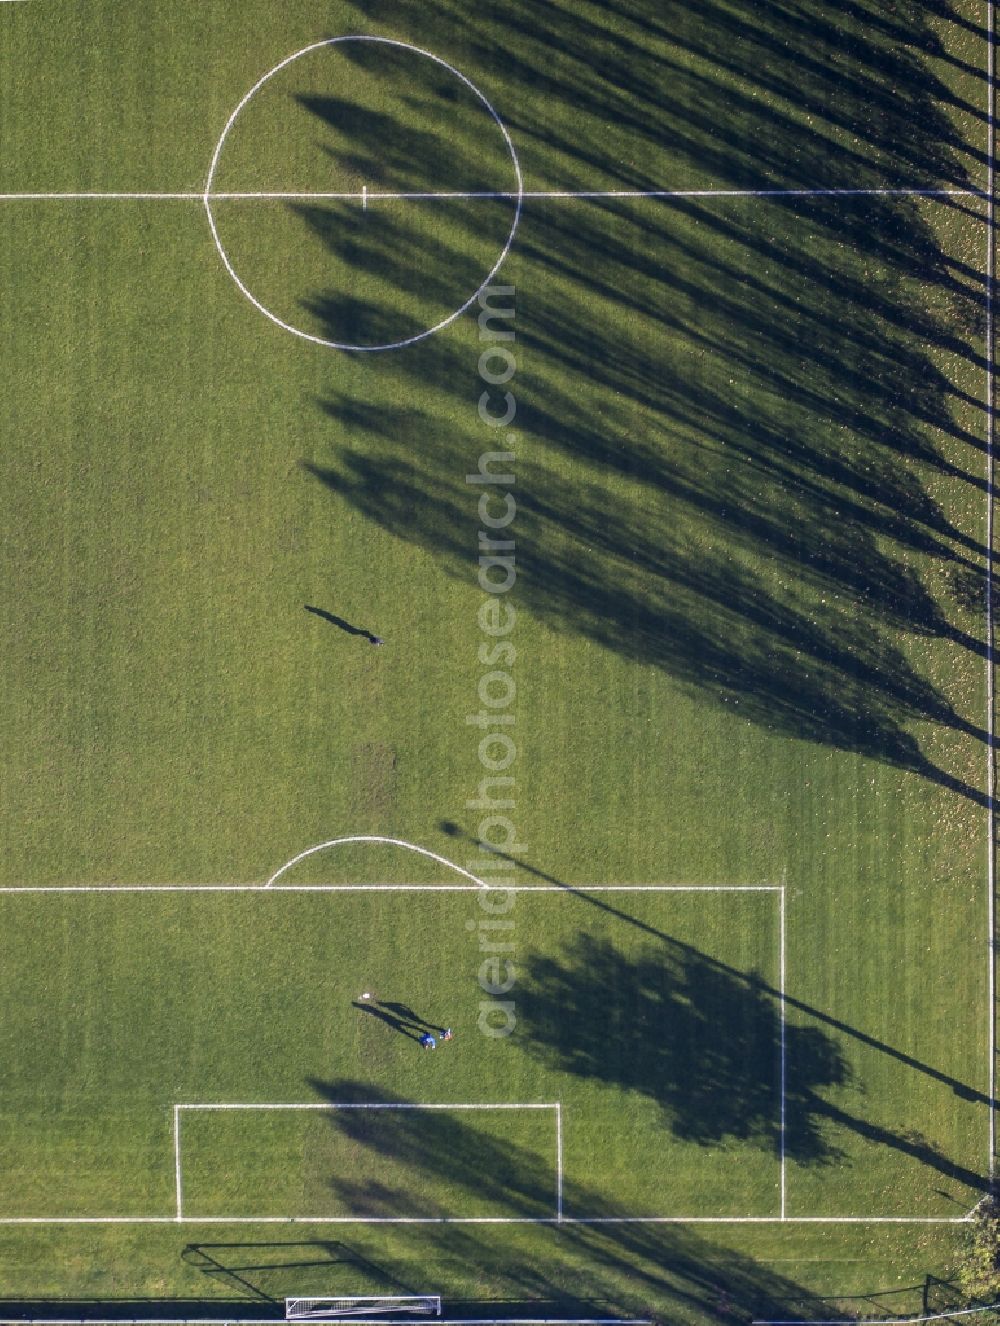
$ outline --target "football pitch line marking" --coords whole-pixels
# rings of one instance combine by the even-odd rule
[[[561,1102],[556,1104],[555,1111],[556,1137],[556,1218],[560,1223],[563,1219],[563,1138]]]
[[[135,1223],[163,1222],[188,1223],[532,1223],[714,1223],[786,1221],[785,1090],[786,1056],[785,1019],[785,885],[634,885],[536,885],[514,886],[519,892],[656,893],[770,893],[779,895],[780,1122],[779,1127],[781,1204],[780,1215],[755,1217],[565,1217],[564,1212],[564,1132],[560,1102],[444,1103],[390,1102],[177,1102],[172,1107],[172,1135],[174,1159],[175,1214],[167,1217],[0,1217],[0,1224]],[[337,1110],[553,1110],[555,1117],[556,1181],[554,1217],[360,1217],[276,1216],[197,1217],[184,1215],[181,1111],[328,1111]],[[473,884],[433,885],[184,885],[29,886],[0,889],[0,893],[27,894],[149,892],[315,892],[420,891],[477,892],[487,886],[480,881]],[[296,855],[272,877],[272,881],[296,863],[330,845],[373,842],[399,846],[431,858],[473,880],[472,875],[440,855],[401,840],[371,835],[357,835],[331,840]],[[950,1224],[965,1217],[947,1217]]]
[[[782,886],[779,898],[779,1007],[780,1045],[779,1060],[780,1083],[779,1094],[780,1110],[779,1133],[780,1177],[780,1215],[782,1220],[786,1220],[786,1122],[787,1118],[786,1103],[786,890]]]
[[[994,1311],[1000,1308],[1000,1303],[991,1304],[931,1314],[896,1318],[877,1318],[878,1326],[921,1326],[922,1323],[945,1320],[983,1312]],[[751,1326],[857,1326],[858,1318],[850,1319],[753,1319]]]
[[[415,1110],[425,1111],[434,1110],[560,1110],[559,1102],[503,1103],[477,1102],[467,1103],[373,1102],[351,1102],[347,1103],[327,1102],[238,1102],[204,1103],[193,1102],[175,1104],[174,1111],[282,1111],[383,1110],[392,1111]]]
[[[458,874],[482,890],[490,887],[475,875],[439,854],[406,840],[382,835],[347,835],[322,842],[301,851],[283,865],[267,880],[265,887],[270,888],[289,870],[304,860],[319,853],[339,846],[360,844],[390,846],[421,856]]]
[[[307,1223],[484,1223],[563,1222],[563,1171],[561,1102],[444,1102],[432,1103],[410,1102],[216,1102],[212,1103],[176,1103],[173,1107],[173,1125],[176,1201],[175,1223],[197,1223],[202,1218],[183,1215],[180,1115],[182,1111],[201,1112],[254,1111],[258,1112],[335,1111],[533,1111],[552,1110],[555,1116],[556,1180],[555,1217],[446,1217],[424,1218],[342,1216],[338,1217],[287,1216],[260,1218],[266,1222]],[[259,1217],[237,1217],[237,1223],[255,1222]],[[210,1222],[222,1220],[229,1224],[228,1217],[209,1217]]]
[[[444,329],[464,313],[487,288],[505,261],[513,245],[521,214],[524,182],[518,154],[505,124],[490,101],[475,83],[447,60],[415,44],[387,37],[356,34],[350,34],[316,41],[292,53],[262,75],[242,98],[230,115],[215,146],[203,191],[203,205],[215,247],[227,272],[244,297],[262,314],[278,327],[309,342],[334,349],[368,353],[401,349],[421,341]],[[307,331],[281,318],[258,299],[241,279],[219,235],[213,210],[213,181],[228,136],[239,115],[259,90],[275,75],[295,61],[313,52],[353,43],[402,50],[430,61],[456,78],[470,91],[487,113],[501,134],[512,165],[515,185],[513,217],[500,251],[485,277],[458,307],[434,324],[414,334],[375,344],[358,344],[339,341]]]
[[[480,884],[326,884],[304,885],[282,884],[193,884],[182,884],[0,886],[0,895],[42,894],[133,893],[266,893],[403,892],[478,892],[485,886]],[[504,892],[531,893],[627,893],[650,892],[717,893],[781,893],[781,885],[725,885],[638,884],[632,885],[502,885]]]
[[[331,839],[303,850],[281,866],[262,886],[247,886],[270,889],[279,887],[278,880],[288,871],[301,862],[318,853],[346,845],[371,845],[390,846],[419,855],[443,866],[470,881],[471,885],[392,886],[384,885],[312,886],[332,889],[344,887],[363,891],[367,888],[377,889],[408,888],[420,889],[489,890],[492,886],[467,870],[440,854],[406,840],[385,835],[348,835]],[[576,888],[583,892],[611,891],[631,892],[649,889],[684,891],[753,891],[782,892],[782,885],[571,885],[511,885],[516,891],[563,892]]]
[[[487,200],[558,200],[736,198],[776,198],[932,197],[987,198],[985,191],[976,189],[892,188],[690,189],[548,190],[502,191],[376,191],[363,187],[361,191],[167,191],[31,191],[0,193],[0,202],[87,201],[187,201],[197,202],[236,201],[360,201],[366,210],[368,204],[379,201],[421,201],[478,199]]]
[[[987,525],[985,584],[986,599],[987,783],[988,824],[987,864],[988,956],[989,1135],[988,1175],[993,1180],[996,1166],[996,901],[996,788],[994,747],[995,727],[993,575],[994,527],[994,458],[995,432],[993,415],[995,400],[993,357],[995,352],[994,295],[995,267],[994,250],[995,200],[995,125],[996,103],[995,78],[995,0],[987,0],[987,141],[986,246],[986,520]]]
[[[179,1106],[175,1104],[173,1111],[173,1134],[175,1170],[176,1218],[179,1222],[182,1218],[182,1178],[180,1144],[180,1127]]]
[[[304,1216],[300,1217],[220,1216],[210,1217],[165,1215],[151,1216],[132,1216],[0,1217],[0,1226],[120,1225],[181,1224],[193,1226],[248,1225],[322,1225],[439,1224],[530,1225],[612,1225],[627,1224],[740,1225],[744,1224],[861,1225],[953,1225],[969,1223],[973,1217],[968,1215],[953,1217],[841,1216],[788,1217],[784,1222],[779,1216],[720,1216],[554,1217],[350,1217]]]

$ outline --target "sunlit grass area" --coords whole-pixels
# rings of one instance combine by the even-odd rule
[[[41,0],[0,6],[0,347],[3,353],[0,879],[5,888],[167,884],[178,892],[4,894],[0,1218],[173,1217],[186,1183],[185,1224],[0,1225],[0,1294],[20,1301],[108,1299],[197,1300],[226,1316],[297,1293],[438,1292],[473,1316],[645,1313],[671,1321],[851,1311],[852,1296],[946,1280],[990,1171],[986,564],[987,105],[985,8],[977,4],[605,3],[427,7],[353,0],[274,5]],[[184,885],[263,885],[309,847],[355,836],[401,842],[348,842],[302,858],[270,892],[183,892]],[[480,579],[483,550],[513,558],[507,592],[492,595]],[[182,1104],[310,1104],[309,1112],[183,1112]],[[343,1218],[347,1224],[226,1225],[235,1216]],[[639,1216],[760,1220],[720,1225],[620,1223]],[[797,1224],[828,1218],[919,1217],[923,1224]],[[448,1025],[456,1036],[428,1053],[415,1033]],[[342,884],[395,886],[386,892],[295,892]],[[434,1225],[362,1224],[427,1215]]]

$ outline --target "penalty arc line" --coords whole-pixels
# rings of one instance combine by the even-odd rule
[[[344,892],[481,892],[483,886],[478,884],[263,884],[190,884],[95,885],[17,885],[0,887],[0,896],[38,894],[44,895],[101,893],[105,894],[164,893],[327,893]],[[782,886],[768,885],[689,885],[667,884],[605,885],[516,885],[504,886],[504,891],[523,893],[639,893],[643,892],[710,893],[779,893]]]

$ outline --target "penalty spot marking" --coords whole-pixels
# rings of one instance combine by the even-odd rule
[[[389,38],[366,35],[349,35],[315,42],[293,53],[263,75],[244,96],[230,116],[215,147],[203,193],[203,202],[215,246],[229,275],[242,293],[257,310],[279,327],[307,341],[336,349],[363,352],[373,352],[402,348],[420,341],[445,328],[467,310],[489,285],[507,257],[513,243],[521,214],[523,191],[523,180],[518,156],[506,127],[489,100],[467,76],[437,55],[413,44]],[[433,325],[414,335],[378,344],[355,344],[337,341],[308,332],[282,319],[253,294],[239,276],[221,240],[212,208],[214,179],[226,141],[239,115],[254,96],[269,80],[296,60],[318,50],[351,42],[379,45],[406,51],[428,59],[457,78],[476,98],[489,115],[502,135],[512,163],[516,185],[514,214],[508,235],[495,262],[481,283],[457,309]],[[363,206],[367,209],[367,191],[363,189]]]

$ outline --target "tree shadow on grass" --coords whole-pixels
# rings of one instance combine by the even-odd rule
[[[385,1169],[369,1174],[331,1176],[329,1182],[344,1210],[371,1218],[418,1217],[448,1208],[449,1199],[461,1203],[450,1214],[462,1214],[462,1201],[473,1200],[472,1214],[540,1219],[553,1216],[557,1176],[553,1157],[543,1163],[535,1153],[518,1148],[463,1121],[459,1112],[445,1109],[384,1108],[408,1103],[372,1089],[370,1084],[344,1082],[333,1085],[313,1080],[308,1084],[324,1098],[338,1104],[380,1105],[384,1107],[331,1110],[330,1125],[360,1153],[367,1151],[387,1162]],[[425,1182],[413,1184],[413,1173],[426,1170]]]
[[[669,1322],[747,1321],[754,1316],[777,1316],[792,1303],[805,1310],[820,1303],[801,1286],[752,1257],[707,1240],[692,1227],[621,1223],[631,1214],[610,1195],[572,1181],[566,1184],[567,1208],[596,1217],[597,1224],[558,1223],[530,1226],[530,1237],[514,1242],[494,1226],[442,1224],[466,1204],[479,1201],[485,1191],[500,1200],[551,1202],[550,1171],[541,1172],[536,1154],[514,1142],[495,1140],[484,1145],[482,1134],[453,1115],[454,1125],[438,1133],[405,1122],[424,1111],[387,1110],[400,1124],[362,1134],[356,1111],[330,1111],[330,1127],[350,1137],[362,1155],[366,1149],[397,1164],[410,1198],[383,1193],[379,1210],[384,1217],[417,1216],[423,1223],[407,1225],[408,1253],[432,1265],[443,1255],[450,1266],[461,1268],[458,1279],[474,1287],[478,1304],[507,1301],[513,1296],[553,1304],[553,1317],[569,1317],[577,1304],[605,1304],[605,1314],[631,1313]],[[321,1099],[337,1103],[358,1100],[407,1105],[415,1102],[389,1093],[374,1093],[368,1082],[311,1081]],[[345,1202],[359,1199],[352,1178],[331,1174],[329,1184]],[[493,1294],[482,1295],[483,1285],[495,1286]],[[441,1199],[442,1183],[450,1197]]]
[[[827,1097],[829,1092],[851,1083],[846,1063],[836,1043],[820,1028],[786,1023],[781,1000],[754,971],[744,975],[665,935],[658,943],[627,954],[606,939],[580,932],[560,953],[528,955],[519,985],[518,1008],[528,1051],[551,1068],[639,1094],[657,1102],[673,1135],[702,1146],[717,1146],[729,1140],[746,1141],[805,1166],[844,1159],[829,1139],[832,1125],[917,1160],[944,1176],[981,1192],[989,1187],[985,1178],[952,1160],[928,1141],[866,1121]],[[781,1107],[781,1064],[785,1060],[784,1113]]]
[[[785,1005],[790,1014],[800,1013],[819,1022],[836,1034],[847,1037],[947,1087],[959,1098],[992,1108],[993,1102],[988,1094],[910,1054],[822,1010],[815,1005],[780,989],[757,972],[746,978],[766,998]],[[513,870],[520,870],[535,878],[557,887],[592,909],[669,946],[677,947],[679,942],[664,931],[616,906],[605,897],[578,888],[520,857],[515,857],[491,844],[480,840],[452,820],[442,820],[438,826],[448,837],[462,839],[480,852],[486,852],[505,862]],[[700,961],[708,963],[728,978],[743,979],[736,969],[720,961],[691,951]]]
[[[346,375],[319,403],[331,422],[331,447],[305,459],[302,470],[393,535],[432,551],[449,574],[474,581],[480,488],[465,482],[484,450],[510,450],[516,500],[517,602],[554,625],[670,675],[685,689],[764,729],[889,763],[985,807],[988,798],[967,772],[989,734],[969,709],[980,702],[962,661],[986,656],[980,611],[988,551],[964,508],[982,496],[982,272],[944,246],[934,220],[979,200],[926,201],[887,194],[867,197],[645,203],[533,201],[526,207],[506,278],[516,281],[517,416],[509,433],[480,425],[474,341],[445,336],[378,362],[378,397]],[[982,156],[943,109],[961,102],[944,77],[942,37],[925,10],[908,6],[906,22],[863,0],[837,11],[758,0],[750,25],[722,3],[672,5],[669,23],[654,3],[622,6],[610,1],[580,10],[505,8],[498,95],[537,177],[550,187],[660,187],[680,165],[730,187],[966,187]],[[378,340],[412,329],[412,300],[422,279],[435,294],[476,238],[473,216],[456,211],[441,230],[439,264],[420,229],[394,216],[392,243],[353,247],[335,226],[322,240],[382,292],[355,310],[351,290],[310,295],[309,308],[330,330],[354,317]],[[492,18],[474,32],[454,4],[427,19],[476,68],[485,58]],[[940,568],[963,585],[958,597],[940,589]],[[528,109],[544,88],[544,123]],[[361,132],[338,127],[343,151]]]

